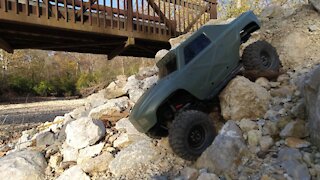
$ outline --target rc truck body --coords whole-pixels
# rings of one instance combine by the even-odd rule
[[[169,136],[169,141],[173,151],[183,158],[193,160],[199,156],[212,142],[215,136],[215,131],[213,127],[212,121],[207,112],[208,107],[214,100],[220,92],[234,76],[238,74],[243,65],[245,69],[254,70],[266,70],[270,69],[275,70],[279,70],[279,61],[278,56],[275,50],[271,45],[264,41],[259,41],[248,46],[245,50],[241,60],[239,50],[241,44],[247,41],[252,33],[260,28],[260,23],[253,12],[249,11],[240,16],[229,24],[221,25],[206,25],[195,32],[186,40],[176,47],[170,50],[157,64],[159,68],[159,82],[145,92],[135,105],[130,115],[129,119],[138,131],[145,133],[153,137]]]

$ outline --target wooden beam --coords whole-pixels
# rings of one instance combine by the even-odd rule
[[[10,44],[5,41],[4,39],[0,38],[0,48],[4,50],[9,53],[13,53],[14,51]]]
[[[108,60],[112,60],[115,57],[123,52],[130,47],[134,45],[135,45],[135,39],[131,37],[128,37],[127,41],[120,46],[115,49],[115,50],[108,54]]]
[[[79,23],[77,24],[72,23],[63,21],[56,21],[56,20],[52,18],[48,19],[44,16],[40,16],[40,18],[39,18],[35,16],[25,16],[25,14],[17,16],[12,12],[13,13],[9,13],[2,11],[0,11],[0,17],[1,21],[3,20],[15,22],[15,25],[19,25],[28,24],[34,27],[38,26],[42,28],[44,24],[46,28],[47,29],[51,29],[53,33],[55,29],[59,29],[70,30],[74,32],[78,32],[80,31],[94,33],[102,34],[117,37],[124,37],[122,38],[132,37],[140,39],[159,41],[166,42],[172,37],[166,35],[156,36],[153,34],[148,34],[140,32],[132,32],[121,30],[117,30],[109,28],[103,28],[96,26],[91,26],[87,24],[83,25]],[[23,30],[25,29],[19,29],[21,30],[17,30],[17,31],[22,33],[27,31]],[[34,32],[32,33],[38,34],[38,32]],[[0,28],[0,31],[4,29]]]
[[[208,4],[207,6],[202,9],[196,17],[197,18],[193,18],[192,22],[188,25],[188,28],[187,26],[183,33],[186,33],[190,31],[195,23],[196,23],[207,10],[211,8],[209,7],[212,5]]]
[[[92,4],[91,9],[94,10],[106,11],[108,16],[110,16],[114,19],[113,14],[118,14],[119,12],[119,15],[125,16],[127,15],[127,11],[125,10],[112,7],[105,6],[99,6],[99,8],[97,4]],[[132,16],[134,18],[144,19],[147,20],[159,22],[161,18],[153,16],[149,16],[145,14],[141,14],[139,13],[137,17],[137,13],[133,13]],[[74,5],[73,5],[71,0],[67,0],[67,4],[70,5],[71,5],[82,8],[81,7],[81,1],[77,0],[75,1]],[[89,2],[83,2],[83,4],[84,8],[89,9]],[[62,3],[64,1],[62,0],[56,0],[60,3]],[[174,24],[176,23],[172,20],[171,23]],[[54,1],[52,0],[51,0],[49,1]],[[60,15],[62,15],[61,13]]]
[[[165,22],[165,26],[169,28],[172,32],[169,33],[172,34],[170,33],[174,34],[175,32],[174,33],[175,29],[176,28],[171,28],[169,27],[173,27],[175,25],[172,23],[173,22],[169,20],[161,10],[157,4],[156,4],[154,0],[146,0],[148,1],[150,5],[153,9],[158,15],[160,17],[161,21]]]
[[[47,46],[42,46],[44,45],[38,46],[36,45],[32,46],[31,44],[30,48],[37,49],[37,48],[48,49],[57,49],[74,48],[87,47],[104,46],[114,46],[123,44],[120,42],[110,42],[108,43],[95,43],[89,44],[91,43],[75,44],[76,43],[69,44],[71,43],[67,44],[58,44]]]

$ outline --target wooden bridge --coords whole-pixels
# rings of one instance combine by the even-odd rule
[[[153,57],[158,50],[171,48],[168,42],[170,38],[178,36],[189,31],[195,30],[205,23],[209,20],[217,17],[216,4],[216,0],[0,0],[0,47],[8,52],[12,52],[16,49],[37,49],[102,54],[107,54],[109,59],[119,55],[142,57]]]

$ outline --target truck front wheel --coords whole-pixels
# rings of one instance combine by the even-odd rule
[[[280,62],[278,54],[276,50],[272,45],[265,41],[258,41],[251,44],[247,47],[245,49],[242,56],[243,65],[246,70],[271,70],[278,71],[280,67]]]
[[[194,160],[198,158],[208,146],[210,146],[216,134],[215,131],[212,119],[206,114],[202,112],[193,110],[188,110],[180,113],[176,116],[169,131],[169,142],[173,151],[179,156],[184,159],[189,160]]]

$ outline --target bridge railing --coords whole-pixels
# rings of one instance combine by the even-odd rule
[[[125,31],[134,36],[137,34],[145,34],[163,36],[165,41],[170,37],[174,37],[189,31],[195,30],[212,18],[216,18],[216,0],[133,0],[0,0],[0,11],[5,11],[8,15],[8,19],[10,19],[10,14],[29,16],[35,16],[41,18],[45,17],[46,19],[69,23],[87,25],[88,28],[95,27],[113,29],[113,33],[117,34],[118,30],[123,32],[118,35],[123,35]],[[68,26],[72,28],[74,26]]]

